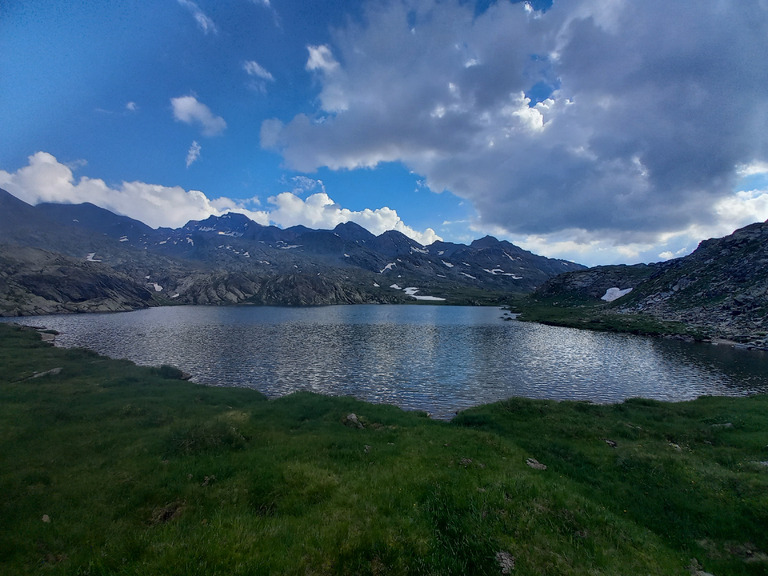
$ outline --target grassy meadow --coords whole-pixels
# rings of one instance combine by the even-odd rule
[[[300,392],[274,401],[248,389],[204,387],[180,380],[177,369],[140,367],[79,349],[61,349],[42,343],[37,332],[0,324],[0,575],[162,575],[355,574],[684,575],[702,571],[718,576],[768,574],[768,397],[706,398],[679,404],[634,399],[615,406],[514,399],[461,412],[451,422],[433,421],[423,413]]]

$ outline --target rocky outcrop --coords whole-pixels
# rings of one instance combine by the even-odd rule
[[[0,245],[0,316],[12,316],[80,312],[102,312],[123,311],[146,307],[152,302],[152,293],[143,286],[136,283],[130,278],[96,262],[81,261],[45,251],[27,247]]]
[[[591,301],[596,304],[609,288],[634,289],[606,306],[606,310],[621,314],[645,314],[662,321],[682,322],[713,338],[722,338],[761,348],[768,348],[768,222],[753,224],[722,238],[703,241],[693,253],[685,257],[658,264],[631,266],[606,266],[562,275],[548,281],[535,292],[535,296],[564,302]]]

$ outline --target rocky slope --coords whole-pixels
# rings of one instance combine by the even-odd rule
[[[599,267],[560,276],[545,283],[535,292],[537,296],[566,303],[599,303],[609,289],[632,290],[605,305],[608,310],[622,314],[644,314],[660,320],[681,322],[694,327],[714,338],[725,338],[763,348],[768,346],[768,222],[749,225],[724,238],[704,240],[693,253],[685,257],[662,263],[648,265]]]
[[[543,282],[562,272],[584,268],[576,263],[537,256],[510,243],[487,237],[466,245],[439,242],[426,247],[394,230],[376,236],[354,223],[341,224],[333,230],[314,230],[301,226],[284,229],[257,224],[240,213],[188,222],[184,227],[152,229],[142,223],[89,204],[72,205],[44,204],[32,207],[0,189],[0,257],[7,272],[0,287],[0,315],[37,314],[64,311],[102,310],[109,306],[120,309],[159,304],[219,304],[242,303],[289,305],[414,302],[420,298],[449,303],[499,303],[506,295],[528,293]]]

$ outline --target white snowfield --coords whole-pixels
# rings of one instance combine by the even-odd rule
[[[395,265],[396,267],[396,263],[389,263],[379,272],[382,274],[387,271],[392,269]]]
[[[631,292],[633,288],[628,288],[623,290],[617,287],[613,287],[608,289],[601,299],[607,302],[611,302]]]
[[[416,294],[420,289],[416,287],[408,287],[402,290],[408,295],[418,300],[425,301],[445,301],[445,298],[431,296],[417,295]]]

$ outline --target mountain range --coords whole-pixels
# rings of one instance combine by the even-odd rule
[[[0,315],[11,316],[71,312],[128,310],[163,304],[220,304],[315,305],[359,303],[400,303],[424,301],[463,304],[503,303],[508,296],[528,293],[557,274],[584,269],[580,264],[535,255],[510,243],[487,236],[468,245],[438,241],[426,247],[395,230],[377,236],[353,222],[341,223],[332,230],[316,230],[301,226],[286,228],[260,225],[241,214],[230,213],[188,223],[180,228],[152,228],[141,222],[89,204],[28,204],[0,189]]]

